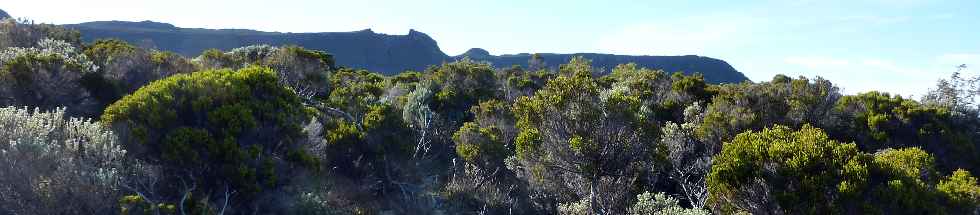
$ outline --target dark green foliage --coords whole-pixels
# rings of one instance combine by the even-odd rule
[[[0,106],[25,106],[36,107],[48,110],[64,106],[68,107],[67,112],[70,116],[92,116],[98,114],[100,108],[84,88],[84,77],[90,75],[96,67],[83,55],[77,52],[75,46],[64,41],[45,39],[28,47],[10,47],[0,50],[0,84]]]
[[[250,63],[258,63],[273,68],[277,73],[280,80],[295,91],[302,97],[308,100],[313,100],[313,98],[324,98],[328,96],[329,92],[330,81],[328,77],[330,71],[334,70],[336,66],[332,55],[322,51],[304,49],[304,48],[296,46],[286,46],[276,49],[270,53],[258,62],[245,62],[244,59],[237,59],[243,65]]]
[[[106,40],[99,40],[87,45],[83,53],[95,62],[107,62],[111,60],[111,58],[118,57],[124,57],[133,54],[139,49],[121,40],[113,39],[108,39]]]
[[[492,160],[502,161],[503,155],[506,155],[503,149],[503,143],[500,143],[499,137],[495,134],[493,130],[489,128],[480,128],[477,124],[470,122],[466,122],[455,134],[453,138],[456,143],[456,154],[468,162],[479,163],[486,163]]]
[[[713,97],[715,93],[710,89],[704,80],[704,76],[699,73],[690,76],[686,76],[680,72],[675,72],[670,76],[673,82],[671,88],[673,91],[686,93],[692,96],[694,100],[706,101]]]
[[[194,61],[197,61],[201,68],[206,69],[234,68],[238,68],[242,67],[241,62],[237,61],[238,59],[234,58],[232,55],[228,55],[221,51],[217,49],[207,49],[200,54]]]
[[[968,212],[971,210],[976,210],[980,202],[980,185],[978,185],[976,178],[967,171],[960,169],[953,172],[953,174],[939,182],[937,188],[939,192],[946,196],[952,205],[958,209]]]
[[[515,121],[509,110],[509,106],[505,103],[499,100],[488,100],[472,107],[471,111],[475,116],[475,122],[467,122],[454,133],[453,140],[456,144],[456,154],[461,158],[468,162],[472,163],[484,168],[501,167],[505,158],[513,154],[513,146],[511,143],[516,134],[516,130],[514,126]]]
[[[123,96],[131,93],[151,82],[175,74],[192,72],[194,68],[189,61],[172,53],[145,50],[134,46],[123,41],[115,39],[99,40],[86,45],[83,53],[97,65],[99,69],[93,73],[86,74],[82,81],[84,86],[100,104],[100,107],[105,107]]]
[[[399,74],[392,77],[391,80],[393,84],[404,83],[406,84],[411,83],[417,83],[421,81],[425,78],[423,74],[418,72],[410,71],[405,71],[407,72],[399,73]]]
[[[939,183],[939,192],[937,192],[938,173],[935,169],[933,156],[919,148],[888,149],[872,155],[861,151],[854,143],[843,144],[830,139],[822,130],[805,124],[800,130],[796,131],[784,126],[777,126],[758,132],[746,132],[738,135],[730,142],[725,144],[721,153],[715,157],[708,183],[710,202],[716,211],[724,213],[747,211],[752,213],[833,214],[839,213],[930,214],[961,213],[973,210],[978,206],[974,203],[962,203],[960,196],[969,195],[976,186],[967,173],[962,171],[955,173],[948,181],[960,181]],[[959,192],[948,192],[954,186],[961,187]]]
[[[787,125],[793,127],[798,127],[804,124],[810,124],[834,134],[841,118],[834,111],[835,105],[841,94],[838,88],[828,81],[819,77],[812,81],[804,77],[793,79],[779,74],[772,81],[755,84],[749,83],[721,85],[708,91],[717,91],[707,108],[703,124],[698,131],[698,135],[710,143],[719,145],[723,141],[728,140],[741,131],[752,130],[758,130],[774,124]]]
[[[488,64],[472,61],[468,59],[446,64],[436,68],[432,73],[432,79],[435,85],[435,94],[432,106],[434,111],[443,115],[447,120],[456,124],[460,123],[473,117],[465,113],[470,107],[477,104],[481,101],[490,99],[496,97],[497,81],[493,68]]]
[[[305,49],[301,47],[297,46],[287,46],[282,48],[286,50],[286,51],[294,53],[298,56],[304,58],[312,59],[316,59],[327,66],[327,69],[336,68],[336,62],[331,54],[323,51]]]
[[[503,59],[476,49],[458,61],[432,65],[423,72],[404,72],[393,76],[337,66],[338,59],[326,52],[294,46],[253,45],[224,52],[210,48],[192,61],[172,52],[149,51],[116,39],[100,40],[82,46],[71,30],[1,21],[0,48],[4,48],[0,78],[0,105],[26,105],[43,108],[68,106],[68,111],[96,115],[119,134],[131,166],[144,172],[128,169],[117,193],[119,212],[126,214],[216,214],[225,209],[224,200],[230,200],[226,213],[369,214],[550,214],[566,212],[599,214],[704,212],[681,207],[712,209],[714,213],[799,214],[970,214],[978,211],[980,189],[974,176],[979,168],[980,121],[974,108],[934,96],[924,103],[875,91],[846,97],[828,80],[778,75],[768,82],[713,85],[713,76],[651,69],[632,63],[615,66],[608,74],[583,57],[568,58],[568,63],[549,68],[544,58],[563,57],[549,54],[522,55],[519,64],[531,57],[528,71],[518,65],[499,70],[483,60]],[[623,59],[595,59],[603,66]],[[68,41],[41,40],[42,36]],[[7,152],[0,142],[0,156]]]
[[[784,211],[795,214],[813,214],[844,213],[847,207],[867,184],[869,155],[860,153],[854,144],[843,144],[829,139],[820,129],[805,124],[801,130],[795,131],[783,126],[768,128],[761,132],[748,132],[737,135],[731,142],[725,144],[720,154],[716,156],[708,180],[710,199],[716,210],[727,213],[735,211],[748,211],[754,213],[765,213],[765,211]],[[752,204],[760,204],[761,208],[747,207]],[[776,202],[765,202],[766,198]]]
[[[518,133],[515,140],[515,148],[517,159],[521,166],[517,173],[531,185],[531,189],[547,192],[560,202],[569,202],[587,198],[592,204],[588,208],[594,213],[622,213],[625,209],[627,199],[631,198],[633,182],[624,178],[641,177],[645,170],[638,167],[653,163],[646,163],[652,157],[649,144],[656,133],[654,121],[641,114],[636,114],[642,105],[638,97],[621,91],[605,92],[592,77],[592,69],[588,60],[577,58],[562,67],[561,75],[551,81],[531,97],[521,97],[514,104],[512,110],[517,121],[516,126]],[[585,183],[566,183],[566,181],[581,181]]]
[[[845,124],[844,134],[848,139],[857,141],[861,150],[872,151],[887,148],[910,147],[920,147],[927,151],[936,155],[939,167],[945,171],[950,171],[960,168],[969,168],[976,172],[980,161],[980,152],[977,151],[979,143],[975,141],[976,118],[970,121],[959,121],[947,107],[923,105],[913,100],[878,92],[868,92],[856,95],[843,97],[837,104],[836,109],[845,113],[850,122]]]
[[[934,158],[926,152],[917,148],[908,148],[904,149],[888,149],[875,154],[872,177],[877,182],[870,191],[872,198],[868,198],[869,204],[874,206],[868,211],[880,213],[894,213],[898,212],[912,214],[932,214],[947,213],[948,205],[942,205],[940,193],[935,192],[934,187],[937,181],[937,174],[934,168]]]
[[[503,88],[504,98],[509,101],[513,101],[522,96],[532,96],[534,92],[544,87],[544,85],[551,79],[557,75],[546,70],[536,70],[526,71],[517,65],[498,74],[498,79]]]
[[[161,188],[174,195],[173,190],[181,190],[197,186],[194,192],[211,201],[221,198],[225,189],[234,190],[238,204],[247,205],[263,193],[275,191],[290,180],[291,175],[303,170],[315,168],[315,164],[308,155],[304,155],[304,141],[301,128],[309,119],[308,113],[294,92],[279,85],[276,75],[271,69],[260,67],[250,67],[238,71],[226,70],[216,70],[176,75],[154,82],[127,96],[108,107],[102,117],[102,121],[111,125],[119,134],[131,156],[139,157],[164,167],[168,183]]]
[[[4,19],[0,18],[0,49],[11,47],[29,47],[33,46],[43,39],[50,39],[64,41],[70,44],[77,45],[81,44],[81,36],[80,32],[73,29],[63,28],[65,27],[49,24],[35,24],[31,21],[25,22],[19,22],[14,19]]]
[[[338,108],[349,114],[354,116],[358,120],[366,114],[367,108],[378,101],[388,86],[383,76],[364,70],[341,69],[335,72],[330,79],[331,90],[328,98],[325,102],[328,106]]]

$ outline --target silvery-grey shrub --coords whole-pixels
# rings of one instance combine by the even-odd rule
[[[0,107],[0,214],[103,214],[112,213],[121,191],[118,186],[122,179],[121,169],[125,151],[121,148],[117,138],[112,132],[96,122],[81,118],[65,118],[65,108],[60,108],[50,111],[42,111],[36,108]]]
[[[59,107],[69,107],[66,112],[72,116],[84,115],[93,116],[99,112],[94,100],[83,86],[81,81],[84,76],[98,69],[92,62],[73,45],[67,42],[53,39],[42,39],[33,47],[8,47],[0,51],[0,82],[0,106],[29,106],[49,110]]]

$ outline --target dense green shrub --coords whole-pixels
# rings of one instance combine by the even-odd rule
[[[296,46],[284,46],[268,54],[261,63],[274,69],[278,74],[280,81],[284,83],[295,91],[302,97],[307,99],[327,97],[329,93],[330,81],[328,77],[329,72],[336,68],[335,62],[332,55],[322,51],[304,49],[304,48]]]
[[[489,64],[477,62],[467,59],[445,64],[435,68],[431,74],[435,89],[434,91],[435,95],[431,105],[434,111],[439,113],[454,125],[458,126],[473,117],[466,112],[470,107],[477,104],[481,101],[490,99],[496,96],[497,80],[493,69]]]
[[[330,79],[332,90],[325,102],[328,106],[340,109],[358,119],[363,117],[368,107],[378,103],[385,90],[388,86],[383,76],[364,70],[341,69],[335,72]]]
[[[515,138],[516,163],[508,165],[535,190],[547,193],[560,202],[570,202],[580,199],[588,199],[592,213],[621,213],[625,211],[627,198],[633,197],[629,188],[636,182],[624,178],[641,177],[644,171],[640,166],[656,164],[647,162],[651,157],[651,144],[656,133],[656,124],[644,115],[636,114],[642,106],[639,97],[619,91],[608,92],[602,89],[592,77],[592,69],[588,60],[577,58],[564,65],[560,76],[554,79],[531,97],[521,97],[514,104],[512,110],[516,119],[517,134]]]
[[[972,210],[975,212],[980,209],[980,185],[978,185],[977,179],[967,171],[961,169],[953,172],[953,174],[939,182],[937,187],[939,192],[940,192],[948,198],[951,204],[962,209],[963,211],[968,212]]]
[[[843,97],[834,108],[845,115],[843,139],[856,140],[860,149],[867,151],[874,151],[887,148],[910,147],[919,147],[936,156],[938,168],[944,171],[951,171],[960,168],[967,168],[975,172],[980,164],[979,142],[975,141],[977,125],[977,119],[967,120],[961,120],[962,116],[957,116],[947,107],[924,105],[913,100],[874,91]]]
[[[803,77],[795,79],[782,75],[777,75],[770,82],[754,83],[728,84],[722,85],[707,91],[716,92],[707,108],[707,112],[703,123],[698,132],[699,136],[718,146],[723,142],[729,140],[741,131],[752,130],[759,130],[775,124],[785,125],[798,128],[804,124],[808,124],[827,131],[832,134],[835,132],[840,120],[834,111],[834,106],[841,96],[840,90],[829,81],[819,77],[813,80]]]
[[[830,139],[823,131],[805,124],[800,130],[794,131],[784,126],[777,126],[758,132],[746,132],[738,135],[730,142],[725,144],[721,153],[716,156],[708,181],[710,196],[709,202],[717,212],[729,213],[739,211],[745,211],[753,213],[794,213],[811,214],[844,213],[924,214],[969,213],[978,208],[975,201],[962,201],[964,196],[970,196],[977,186],[966,171],[958,171],[940,183],[933,156],[920,148],[887,149],[872,155],[859,151],[854,143],[843,144]]]
[[[266,45],[253,45],[233,49],[227,53],[216,49],[206,50],[194,60],[198,67],[204,69],[218,69],[225,68],[238,69],[253,65],[260,65],[272,68],[276,73],[281,83],[292,89],[302,98],[308,100],[315,98],[322,99],[328,97],[330,85],[329,72],[338,68],[332,55],[322,51],[305,49],[301,47],[292,45],[277,47]]]
[[[748,132],[737,135],[731,142],[725,144],[720,154],[716,156],[708,180],[711,204],[720,212],[747,211],[754,213],[764,213],[768,211],[815,214],[843,213],[842,206],[847,206],[855,196],[861,193],[868,182],[868,155],[861,153],[853,143],[844,144],[829,139],[823,131],[805,124],[798,132],[784,126],[777,126],[758,132]]]
[[[473,106],[470,111],[474,116],[474,122],[467,122],[454,133],[453,138],[456,149],[456,154],[465,161],[478,165],[483,168],[492,168],[502,166],[505,158],[513,154],[513,146],[511,143],[516,134],[515,121],[511,113],[507,104],[499,100],[489,100]]]
[[[101,103],[100,107],[105,107],[125,95],[133,92],[150,82],[164,78],[174,74],[193,72],[194,66],[186,59],[173,53],[156,51],[149,51],[139,48],[117,39],[108,39],[106,40],[98,40],[85,46],[84,52],[99,68],[96,72],[87,74],[82,81],[85,88]]]
[[[208,69],[235,68],[240,68],[244,66],[234,55],[227,54],[217,49],[208,49],[203,51],[200,55],[193,59],[193,61],[199,68],[207,70]]]
[[[176,191],[192,190],[203,199],[214,201],[226,196],[227,190],[235,192],[236,205],[249,205],[264,193],[273,192],[289,182],[294,173],[316,167],[319,163],[306,152],[302,126],[309,121],[309,114],[293,91],[280,85],[274,72],[268,68],[250,67],[238,71],[226,70],[215,70],[176,75],[151,83],[108,107],[102,117],[102,121],[112,126],[120,135],[131,155],[163,166],[168,183],[161,185],[163,190],[169,191],[172,199],[185,194]]]

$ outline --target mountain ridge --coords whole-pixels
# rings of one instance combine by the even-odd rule
[[[272,32],[247,29],[225,29],[181,28],[168,23],[149,21],[134,22],[126,21],[97,21],[74,24],[62,25],[80,31],[84,41],[89,42],[104,38],[117,38],[143,47],[171,51],[187,56],[195,56],[207,49],[214,48],[226,51],[235,48],[254,44],[285,45],[298,45],[306,48],[326,51],[335,55],[338,65],[355,68],[361,68],[386,74],[395,74],[408,70],[421,71],[431,65],[435,65],[467,57],[476,60],[488,62],[496,67],[504,68],[516,65],[527,67],[531,54],[526,53],[514,54],[492,55],[484,49],[475,48],[463,54],[454,56],[448,55],[439,48],[437,41],[425,33],[412,29],[405,35],[393,35],[377,33],[370,29],[346,32],[318,32],[306,33]],[[675,56],[641,56],[589,53],[560,54],[556,53],[538,53],[551,68],[566,62],[574,56],[581,56],[591,59],[595,67],[609,70],[619,64],[634,62],[643,67],[659,69],[669,72],[699,73],[704,74],[706,81],[714,83],[735,83],[749,80],[725,61],[713,58],[693,55]]]
[[[0,20],[8,18],[12,18],[7,12],[1,9],[0,10]]]

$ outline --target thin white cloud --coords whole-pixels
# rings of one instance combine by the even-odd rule
[[[980,66],[980,54],[962,53],[957,53],[953,54],[945,54],[937,57],[937,61],[941,63],[950,63],[969,64],[977,64],[974,66]]]
[[[855,15],[853,16],[847,16],[838,18],[834,21],[846,23],[865,24],[880,25],[884,25],[897,24],[905,22],[912,20],[912,17],[908,16],[890,16],[868,15]]]
[[[850,64],[849,60],[824,57],[812,57],[788,57],[784,59],[784,62],[795,65],[802,66],[806,68],[815,70],[824,67],[832,67],[845,66]]]
[[[795,73],[790,74],[810,77],[821,76],[833,82],[843,89],[844,93],[851,94],[870,91],[880,91],[915,98],[922,95],[935,84],[938,79],[948,76],[954,70],[944,69],[949,67],[939,67],[937,63],[924,65],[898,62],[893,60],[878,58],[856,58],[852,60],[848,59],[820,56],[808,56],[806,57],[789,57],[783,60]],[[939,58],[955,58],[963,56],[947,56]]]
[[[881,59],[867,59],[862,61],[862,65],[867,67],[875,71],[880,71],[886,74],[893,75],[912,76],[916,76],[927,75],[928,73],[923,70],[910,67],[897,65],[894,61]]]
[[[953,54],[945,54],[937,57],[936,62],[944,68],[950,71],[955,71],[959,69],[959,65],[965,65],[968,66],[960,71],[960,72],[965,75],[972,77],[973,76],[980,76],[980,54],[968,53],[955,53]]]
[[[595,46],[598,51],[611,53],[637,55],[709,55],[714,50],[719,49],[723,46],[732,46],[738,44],[743,36],[748,34],[753,23],[743,18],[721,18],[710,20],[705,18],[691,19],[675,19],[668,23],[641,23],[624,26],[620,30],[606,33],[600,36]]]

